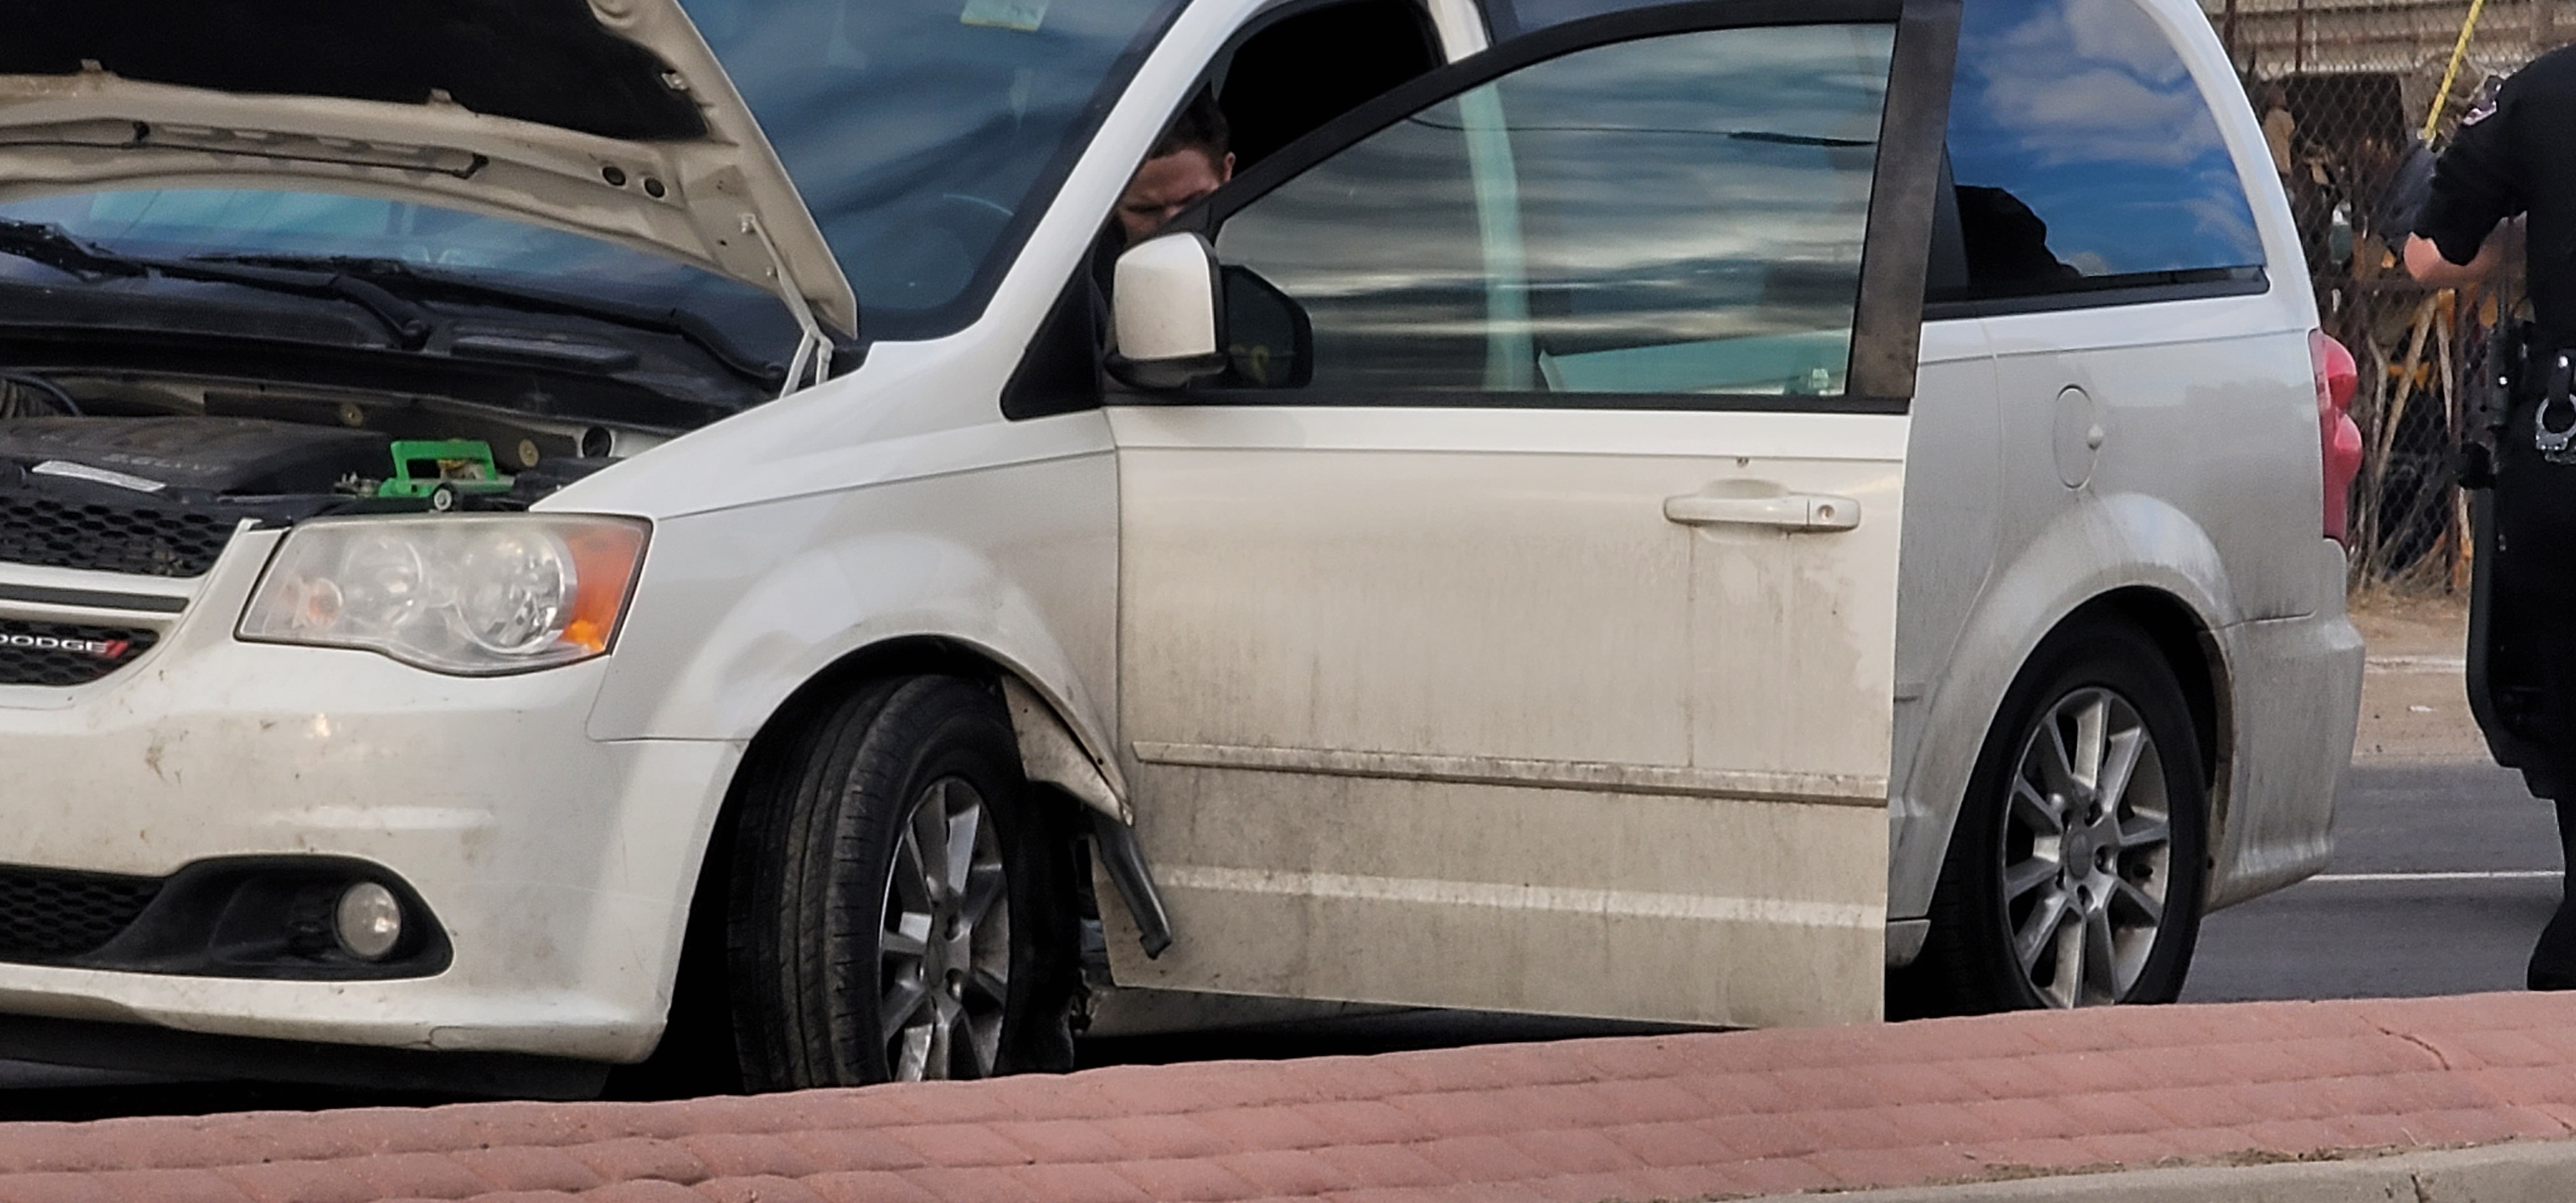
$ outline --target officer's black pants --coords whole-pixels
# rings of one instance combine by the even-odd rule
[[[2546,694],[2539,725],[2549,763],[2545,776],[2554,795],[2565,875],[2560,906],[2534,946],[2526,975],[2531,989],[2576,989],[2576,464],[2550,464],[2532,448],[2532,408],[2523,406],[2498,443],[2502,467],[2493,500],[2502,547],[2481,550],[2496,553],[2490,618],[2501,641],[2492,655],[2530,675]]]
[[[2538,939],[2527,967],[2527,985],[2532,990],[2576,990],[2576,800],[2561,798],[2555,805],[2565,873],[2560,904]]]

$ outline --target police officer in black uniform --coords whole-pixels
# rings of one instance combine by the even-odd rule
[[[2478,104],[2440,157],[2404,259],[2418,281],[2447,287],[2476,282],[2500,263],[2506,252],[2498,229],[2509,217],[2525,216],[2532,323],[2518,350],[2497,366],[2515,381],[2494,438],[2493,490],[2481,519],[2479,612],[2473,620],[2471,693],[2500,760],[2523,769],[2534,794],[2554,798],[2570,886],[2534,949],[2527,976],[2532,989],[2576,989],[2576,437],[2576,406],[2561,357],[2576,354],[2576,46],[2541,56],[2503,83],[2491,105]]]

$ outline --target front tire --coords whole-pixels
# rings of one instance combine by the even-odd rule
[[[2160,648],[2131,626],[2097,623],[2068,628],[2043,643],[2008,694],[1974,771],[1932,906],[1931,930],[1922,959],[1905,975],[1925,1011],[1954,1013],[2173,1001],[2183,986],[2204,905],[2208,783],[2189,706]]]
[[[737,1047],[746,1087],[767,1090],[983,1076],[1069,1067],[1074,927],[1069,899],[1070,845],[1022,779],[1007,713],[988,686],[952,677],[921,676],[869,682],[806,721],[785,750],[755,766],[737,843],[728,918],[728,959]]]

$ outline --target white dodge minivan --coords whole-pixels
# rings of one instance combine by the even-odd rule
[[[2351,359],[2320,335],[2289,210],[2218,43],[2187,0],[562,0],[156,7],[41,0],[0,44],[0,754],[0,1057],[546,1093],[596,1090],[612,1065],[709,1066],[756,1090],[1063,1066],[1075,1031],[1213,1011],[1218,996],[1757,1025],[2174,998],[2203,914],[2316,871],[2356,715],[2361,647],[2341,601]],[[1223,113],[1233,180],[1132,248],[1110,218],[1132,173],[1195,97]]]

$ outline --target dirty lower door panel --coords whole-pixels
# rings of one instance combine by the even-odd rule
[[[1633,450],[1561,448],[1600,437],[1601,415],[1516,413],[1476,442],[1392,431],[1462,414],[1121,410],[1126,725],[1140,832],[1182,937],[1160,960],[1120,964],[1121,982],[1230,992],[1743,1024],[1874,1016],[1886,880],[1886,706],[1848,700],[1889,691],[1902,418],[1871,419],[1892,432],[1875,456],[1828,460],[1780,454],[1799,432],[1754,438],[1743,415],[1660,415],[1632,422]],[[1862,526],[1827,539],[1758,527],[1710,532],[1667,521],[1664,500],[1745,475],[1859,502]],[[1300,430],[1267,449],[1225,448],[1285,422]],[[1723,453],[1673,454],[1693,441]]]

